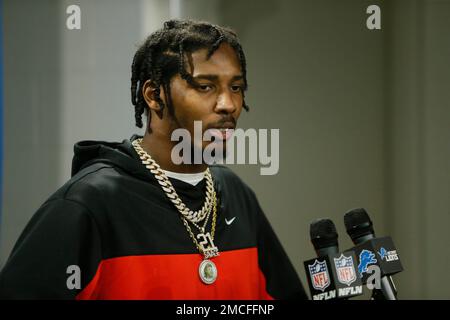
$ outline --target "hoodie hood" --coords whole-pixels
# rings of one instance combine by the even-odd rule
[[[140,159],[131,143],[134,140],[143,137],[135,134],[130,139],[126,139],[121,142],[112,142],[87,140],[78,142],[74,146],[74,156],[72,162],[71,176],[73,176],[83,169],[95,163],[100,163],[111,164],[120,168],[134,175],[138,175],[147,178],[152,177],[146,169],[142,165]],[[136,161],[129,161],[134,159]]]

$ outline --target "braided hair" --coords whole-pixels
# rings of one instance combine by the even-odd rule
[[[137,127],[142,128],[142,115],[145,111],[150,120],[151,115],[148,111],[142,92],[143,86],[147,80],[151,79],[155,88],[155,99],[162,111],[165,105],[160,96],[160,86],[163,87],[169,113],[173,115],[173,108],[170,95],[170,79],[177,73],[192,86],[196,86],[193,77],[185,70],[185,55],[204,48],[208,49],[207,60],[217,49],[221,43],[226,42],[234,49],[239,60],[244,82],[244,92],[247,88],[246,69],[246,62],[244,53],[235,32],[230,29],[209,23],[189,20],[170,20],[165,22],[163,28],[151,34],[136,52],[132,63],[131,90],[131,100],[135,110],[135,121]],[[243,99],[243,108],[248,112],[248,107]]]

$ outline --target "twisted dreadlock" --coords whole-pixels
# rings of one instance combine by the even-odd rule
[[[246,68],[246,62],[244,53],[235,32],[230,29],[208,23],[189,20],[171,20],[164,23],[163,28],[151,34],[135,54],[132,65],[131,90],[131,101],[134,106],[136,126],[142,129],[142,115],[144,111],[150,116],[142,92],[144,83],[150,79],[154,82],[155,90],[155,98],[162,111],[165,105],[160,96],[160,86],[163,87],[169,112],[173,115],[173,108],[170,95],[170,79],[177,73],[190,84],[195,86],[193,78],[185,69],[185,55],[203,48],[208,48],[207,60],[215,52],[222,42],[227,42],[235,51],[240,62],[244,83],[243,93],[247,89]],[[244,98],[243,103],[244,110],[249,110]]]

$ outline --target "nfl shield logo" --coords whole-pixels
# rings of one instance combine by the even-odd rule
[[[341,255],[338,259],[334,258],[335,268],[336,266],[336,272],[338,277],[338,281],[349,286],[357,279],[354,265],[353,260],[351,256],[347,257],[342,254]]]
[[[330,278],[328,272],[327,266],[325,261],[320,262],[317,260],[315,260],[314,264],[308,266],[312,283],[312,285],[314,289],[324,291],[330,284]]]

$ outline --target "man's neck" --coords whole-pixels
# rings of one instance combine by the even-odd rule
[[[207,169],[207,165],[203,163],[201,164],[174,164],[171,157],[172,149],[176,144],[176,142],[170,140],[170,136],[167,136],[156,131],[153,131],[150,135],[147,130],[143,138],[142,146],[145,151],[153,158],[160,167],[164,170],[180,173],[198,173],[203,172]]]

